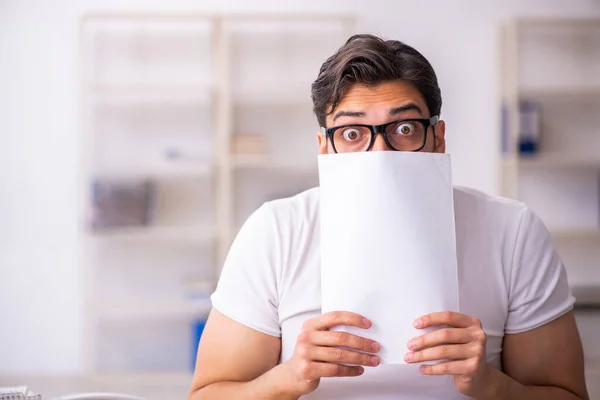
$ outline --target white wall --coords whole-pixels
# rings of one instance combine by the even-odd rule
[[[496,35],[498,22],[513,16],[600,16],[600,2],[592,0],[493,0],[423,0],[418,2],[395,0],[303,0],[299,1],[249,0],[138,0],[134,1],[100,0],[62,1],[32,0],[0,0],[0,372],[59,372],[76,371],[81,368],[81,298],[77,257],[77,177],[78,155],[77,100],[77,40],[78,18],[87,11],[202,11],[271,12],[320,11],[354,13],[362,17],[364,30],[403,40],[419,49],[430,59],[439,75],[444,99],[443,114],[448,123],[448,145],[453,157],[455,182],[491,192],[497,192],[497,93]]]

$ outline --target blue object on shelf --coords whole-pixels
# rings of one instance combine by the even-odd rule
[[[505,154],[509,153],[511,149],[510,144],[510,131],[509,133],[510,126],[509,113],[508,108],[506,104],[502,104],[501,111],[501,145],[502,153]]]
[[[519,145],[519,152],[522,154],[532,153],[537,153],[538,151],[538,142],[534,140],[522,139],[521,138]]]
[[[539,149],[540,134],[541,129],[540,122],[540,107],[539,103],[531,101],[521,101],[519,105],[520,120],[519,129],[519,152],[522,154],[528,154],[537,153]]]
[[[192,329],[192,336],[193,340],[192,345],[192,350],[193,350],[191,359],[192,359],[191,365],[192,371],[194,371],[199,342],[206,324],[206,320],[204,317],[193,322]]]

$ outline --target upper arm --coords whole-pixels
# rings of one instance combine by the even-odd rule
[[[213,310],[209,317],[200,342],[198,351],[195,371],[192,386],[192,392],[213,383],[224,381],[246,382],[254,379],[276,366],[279,361],[281,346],[280,338],[263,333],[248,327],[225,316],[217,310]]]
[[[211,297],[213,308],[201,337],[198,352],[192,392],[215,382],[226,381],[251,381],[275,366],[279,361],[281,342],[280,338],[281,332],[278,314],[279,297],[277,285],[279,269],[282,265],[281,246],[279,242],[277,221],[269,207],[263,206],[251,215],[240,230],[232,244],[224,264],[216,290]]]
[[[547,324],[527,332],[515,334],[507,334],[504,339],[502,356],[504,372],[524,385],[544,386],[554,386],[562,388],[587,400],[587,394],[584,375],[583,349],[572,311]]]
[[[527,208],[523,210],[515,242],[509,288],[509,301],[502,355],[504,372],[523,384],[560,387],[587,399],[585,384],[582,347],[572,310],[574,299],[570,291],[565,268],[553,245],[550,233],[541,220]]]

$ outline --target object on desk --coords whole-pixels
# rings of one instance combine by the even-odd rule
[[[151,214],[155,189],[155,184],[151,181],[148,180],[140,182],[95,181],[92,185],[92,219],[91,223],[92,229],[97,230],[112,228],[134,226],[142,226],[149,225],[151,221]]]
[[[234,134],[231,139],[231,152],[236,155],[263,155],[268,153],[268,147],[266,138],[262,135],[250,134]]]
[[[41,395],[33,393],[29,390],[27,386],[20,386],[18,387],[6,387],[0,388],[0,400],[42,400]]]
[[[321,253],[321,278],[322,312],[345,310],[368,316],[374,325],[367,331],[351,327],[343,327],[339,329],[378,341],[381,345],[381,364],[405,364],[406,342],[424,332],[413,327],[413,321],[420,316],[437,311],[458,311],[458,277],[452,184],[449,154],[401,152],[362,152],[355,153],[320,155],[318,159],[320,183]],[[418,369],[417,365],[407,365],[405,370]]]
[[[540,108],[539,103],[531,101],[521,101],[519,104],[519,116],[520,120],[519,129],[519,150],[520,154],[535,153],[539,152],[539,145],[541,129]]]

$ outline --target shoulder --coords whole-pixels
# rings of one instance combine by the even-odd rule
[[[293,257],[290,253],[291,249],[297,249],[307,247],[315,237],[314,233],[319,227],[318,219],[319,209],[319,188],[316,187],[287,198],[272,200],[264,203],[259,209],[255,211],[245,224],[259,227],[264,231],[268,231],[267,241],[273,250],[281,254],[280,262],[285,265]]]
[[[513,263],[514,253],[527,236],[538,234],[543,225],[531,210],[522,202],[498,196],[490,195],[471,188],[454,187],[454,196],[455,222],[457,237],[457,246],[471,249],[476,248],[480,251],[484,250],[489,257],[500,260],[503,268],[505,277],[509,278]]]
[[[264,232],[261,245],[268,248],[270,256],[269,264],[278,282],[282,280],[299,261],[305,259],[306,252],[312,252],[318,248],[319,221],[318,217],[319,209],[319,188],[316,187],[287,198],[283,198],[266,202],[251,216],[247,223],[253,218],[256,222],[251,224],[260,228],[252,231]],[[248,232],[249,241],[256,241],[257,237],[253,233]]]
[[[509,237],[516,238],[524,219],[534,217],[533,213],[523,202],[498,196],[488,194],[474,189],[458,186],[454,188],[454,205],[457,231],[465,230],[472,233],[472,230],[490,232],[494,237],[502,236],[508,239]]]
[[[291,197],[273,200],[264,203],[260,210],[264,214],[268,215],[276,221],[278,225],[285,224],[295,223],[294,225],[305,223],[314,224],[316,218],[318,214],[319,206],[319,187],[309,189]]]
[[[503,197],[488,194],[475,189],[458,186],[454,186],[454,196],[455,208],[459,211],[467,211],[485,214],[496,215],[500,214],[503,217],[511,217],[520,218],[523,213],[527,210],[527,206],[523,202]]]

